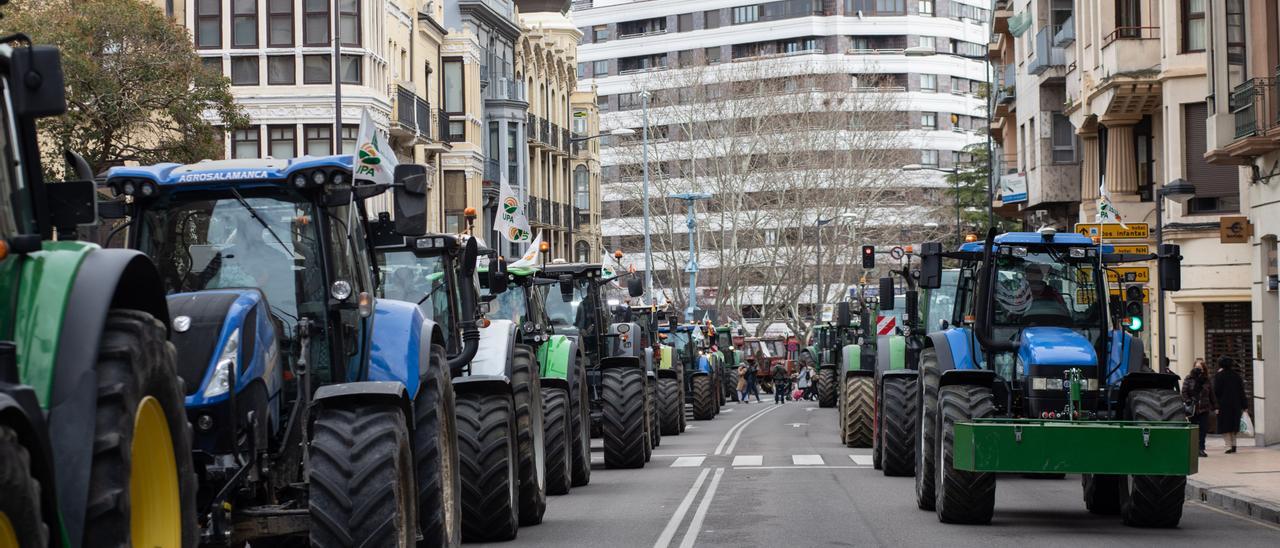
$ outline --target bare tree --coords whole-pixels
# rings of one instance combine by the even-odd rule
[[[887,77],[834,73],[819,61],[782,57],[647,73],[636,81],[649,91],[651,232],[655,258],[655,276],[677,307],[685,307],[687,291],[680,289],[687,257],[686,204],[670,195],[689,191],[710,193],[713,198],[699,205],[697,236],[701,242],[701,286],[713,290],[698,304],[717,308],[722,319],[755,323],[757,336],[772,324],[782,323],[798,334],[806,331],[815,306],[841,298],[842,288],[853,282],[858,243],[897,241],[906,226],[920,226],[937,208],[913,199],[911,189],[903,187],[901,167],[908,162],[908,117],[901,104],[901,83]],[[638,131],[634,141],[613,148],[605,163],[619,165],[620,182],[609,185],[608,192],[625,200],[619,223],[629,234],[641,233],[642,152]],[[642,127],[640,109],[615,117],[628,127]],[[818,287],[818,231],[822,230],[822,287]],[[819,230],[818,221],[831,221]]]

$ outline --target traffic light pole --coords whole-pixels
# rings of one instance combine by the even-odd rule
[[[1156,341],[1153,341],[1153,350],[1157,348],[1159,353],[1157,371],[1164,372],[1169,371],[1165,342],[1166,338],[1165,326],[1166,322],[1164,286],[1157,270],[1157,330]],[[1164,189],[1157,189],[1155,209],[1156,251],[1158,252],[1162,249],[1163,241],[1163,215]]]

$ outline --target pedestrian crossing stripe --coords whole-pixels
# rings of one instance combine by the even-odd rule
[[[683,456],[675,459],[671,466],[672,467],[697,467],[701,466],[706,457],[704,456]]]
[[[795,465],[823,465],[825,464],[821,456],[822,455],[792,455],[792,463]]]
[[[873,457],[869,455],[849,455],[850,458],[855,464],[865,466],[869,466],[873,465]]]
[[[765,456],[761,455],[734,455],[731,464],[733,468],[784,469],[821,468],[847,468],[852,469],[871,468],[873,463],[871,455],[865,454],[846,454],[853,465],[828,465],[822,455],[814,454],[795,454],[770,457],[771,461],[767,466]],[[673,458],[673,462],[668,466],[673,468],[692,467],[698,467],[712,464],[721,465],[707,462],[707,457],[703,455],[688,454],[684,455],[663,455],[655,454],[654,458]],[[603,461],[598,458],[593,458],[593,461]],[[711,457],[714,461],[717,457]]]
[[[736,467],[743,466],[761,466],[763,463],[763,456],[759,455],[736,455],[731,465]]]

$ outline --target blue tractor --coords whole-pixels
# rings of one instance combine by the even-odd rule
[[[919,357],[919,442],[915,468],[917,503],[921,508],[935,510],[940,521],[951,523],[990,523],[993,513],[997,473],[1046,474],[1081,473],[1086,507],[1094,513],[1120,513],[1129,526],[1176,527],[1181,515],[1186,477],[1197,469],[1196,428],[1185,420],[1176,375],[1151,371],[1146,365],[1142,343],[1119,318],[1118,307],[1109,303],[1108,268],[1116,263],[1157,260],[1162,288],[1176,291],[1180,285],[1178,246],[1166,245],[1155,255],[1120,255],[1082,235],[1046,230],[989,235],[984,242],[966,243],[956,252],[944,253],[936,242],[923,245],[919,282],[924,289],[941,287],[943,258],[959,262],[954,313],[947,329],[929,333]]]
[[[394,188],[399,225],[407,232],[423,232],[426,172],[424,166],[398,165],[394,185],[353,184],[351,156],[240,160],[112,168],[105,182],[129,215],[128,244],[156,260],[171,312],[172,341],[179,351],[179,373],[186,381],[186,407],[194,427],[194,454],[199,482],[197,501],[204,545],[239,545],[273,537],[308,537],[314,546],[408,545],[420,538],[432,546],[458,544],[460,536],[450,364],[468,361],[477,345],[467,343],[450,358],[446,353],[455,335],[412,303],[378,299],[373,254],[366,232],[364,201]]]

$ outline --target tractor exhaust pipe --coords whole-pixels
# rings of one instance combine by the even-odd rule
[[[461,308],[464,312],[464,319],[459,323],[462,330],[462,350],[456,355],[448,358],[447,362],[452,376],[458,376],[476,355],[478,351],[480,337],[478,320],[480,313],[478,303],[478,289],[475,282],[476,261],[478,254],[478,245],[475,237],[468,238],[464,250],[461,255],[460,276],[465,281],[461,282],[460,301]]]

